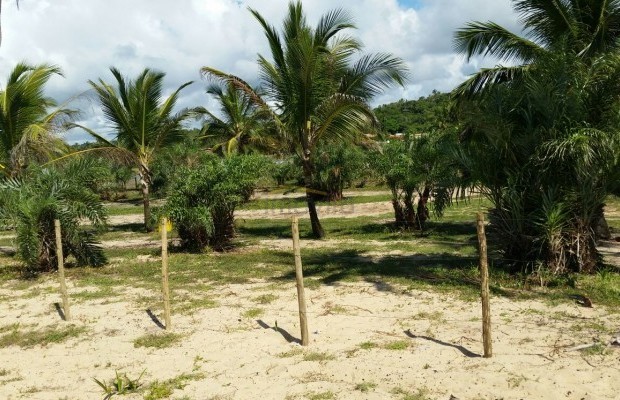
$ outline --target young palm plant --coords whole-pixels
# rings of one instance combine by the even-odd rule
[[[388,54],[363,54],[361,43],[345,32],[354,27],[351,17],[339,8],[322,16],[315,28],[310,26],[307,22],[300,2],[291,2],[280,32],[266,21],[262,15],[253,9],[249,10],[262,26],[271,50],[271,60],[261,54],[258,61],[263,95],[259,95],[241,78],[207,67],[201,69],[204,75],[230,83],[247,93],[254,102],[271,115],[277,127],[283,147],[292,148],[300,160],[303,170],[308,208],[314,237],[321,238],[325,234],[319,220],[312,189],[314,180],[316,148],[321,143],[333,141],[349,142],[372,129],[377,121],[367,101],[394,84],[403,84],[408,71],[403,61]]]
[[[16,231],[17,255],[24,263],[28,272],[33,273],[50,271],[57,267],[54,220],[59,218],[62,228],[63,255],[75,257],[78,265],[101,266],[106,260],[102,249],[96,241],[93,232],[81,226],[83,220],[89,221],[95,229],[105,225],[106,215],[98,195],[88,187],[100,172],[88,160],[76,159],[63,166],[51,167],[30,166],[21,178],[7,178],[0,183],[0,225],[13,227]]]
[[[114,132],[114,139],[110,141],[87,127],[78,125],[96,138],[102,146],[98,150],[105,150],[110,154],[124,160],[138,168],[143,198],[145,230],[150,231],[150,190],[152,182],[151,163],[160,150],[182,139],[182,123],[192,115],[192,110],[186,109],[173,113],[180,91],[193,82],[184,83],[164,100],[162,96],[164,73],[145,69],[134,81],[127,81],[116,67],[110,69],[116,81],[116,87],[101,80],[97,82],[89,81],[96,93],[107,121]]]
[[[66,148],[65,143],[57,136],[58,132],[66,129],[66,124],[76,112],[56,105],[56,101],[44,95],[44,89],[50,78],[61,73],[60,68],[49,65],[40,65],[36,66],[20,63],[11,72],[5,86],[0,92],[0,172],[8,176],[17,176],[30,162],[37,161],[41,162],[60,155]]]
[[[270,131],[273,127],[268,114],[254,103],[245,92],[228,83],[225,90],[218,84],[209,86],[207,93],[215,97],[220,105],[221,119],[206,109],[199,110],[208,117],[201,133],[207,137],[212,137],[219,141],[211,150],[227,156],[234,154],[243,154],[253,151],[261,151],[268,152],[276,148],[275,138]]]

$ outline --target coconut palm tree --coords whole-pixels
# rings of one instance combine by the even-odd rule
[[[592,60],[601,55],[616,52],[620,47],[620,2],[603,0],[512,0],[513,8],[519,14],[524,30],[524,36],[520,36],[493,22],[471,22],[455,33],[454,48],[469,59],[475,56],[489,56],[497,58],[502,62],[515,63],[515,66],[499,66],[480,70],[456,89],[455,93],[461,97],[476,94],[493,84],[519,79],[527,72],[529,64],[540,57],[559,51],[568,51],[585,60]]]
[[[271,151],[275,146],[273,135],[269,135],[271,126],[268,114],[254,103],[245,92],[228,83],[225,90],[220,85],[214,84],[207,89],[207,93],[215,97],[220,105],[221,118],[206,109],[199,109],[208,117],[203,127],[202,134],[208,137],[212,137],[220,141],[212,149],[227,156],[237,153],[243,154],[253,150],[260,150]]]
[[[109,154],[123,159],[138,168],[141,184],[143,199],[145,229],[150,232],[150,207],[149,194],[152,181],[150,165],[154,157],[160,150],[182,138],[182,123],[192,115],[192,110],[186,109],[173,113],[180,91],[193,82],[184,83],[164,100],[162,96],[164,73],[145,69],[134,81],[127,81],[116,67],[110,69],[116,81],[116,87],[105,82],[100,78],[98,82],[88,81],[96,93],[107,121],[114,132],[114,139],[110,141],[87,127],[77,125],[95,137],[102,146],[98,150],[107,150]]]
[[[362,43],[345,32],[354,27],[351,17],[341,9],[336,9],[322,16],[315,27],[311,27],[307,22],[300,2],[291,2],[280,32],[255,10],[249,9],[263,29],[271,50],[271,60],[260,54],[258,61],[263,94],[259,95],[241,78],[207,67],[202,68],[202,74],[228,82],[245,91],[255,103],[272,115],[279,132],[280,140],[284,147],[292,147],[300,160],[303,169],[307,201],[313,234],[319,239],[325,235],[319,220],[312,189],[315,174],[314,159],[317,146],[321,143],[332,141],[349,141],[372,129],[377,120],[367,102],[374,96],[395,84],[402,84],[406,78],[406,68],[403,61],[388,54],[362,54]]]
[[[54,100],[45,96],[44,89],[50,78],[55,75],[61,75],[61,71],[58,67],[50,65],[42,65],[34,66],[19,62],[9,75],[5,88],[0,90],[0,170],[6,175],[14,176],[19,174],[30,161],[42,161],[57,155],[64,150],[66,144],[55,134],[67,128],[66,124],[76,112],[62,107],[58,107]]]

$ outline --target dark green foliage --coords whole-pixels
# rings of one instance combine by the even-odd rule
[[[445,125],[447,120],[446,116],[450,103],[450,94],[433,91],[432,94],[426,97],[421,97],[417,100],[400,100],[397,102],[384,105],[377,107],[374,111],[380,123],[381,129],[385,132],[392,134],[400,133],[411,134],[429,133]]]
[[[452,129],[441,132],[416,136],[407,135],[401,140],[393,140],[383,144],[381,151],[371,156],[372,165],[376,172],[384,178],[392,194],[392,203],[394,208],[396,225],[401,228],[410,229],[424,229],[426,222],[430,216],[428,205],[432,196],[434,200],[432,203],[435,213],[440,216],[445,208],[451,203],[455,189],[465,185],[466,181],[462,178],[461,167],[455,160],[456,133]]]
[[[256,186],[258,180],[266,170],[267,162],[264,157],[252,155],[233,155],[224,159],[212,156],[193,168],[182,167],[172,183],[167,203],[159,213],[169,217],[179,233],[182,247],[195,251],[200,251],[209,246],[216,250],[224,250],[230,247],[234,234],[234,211],[238,205],[248,201]]]
[[[299,180],[303,175],[300,165],[292,158],[288,158],[274,161],[270,168],[272,178],[278,186],[282,186],[288,181],[295,179]]]
[[[351,144],[333,144],[322,146],[317,149],[317,154],[314,160],[314,166],[315,170],[313,186],[315,198],[319,200],[337,201],[343,199],[343,191],[345,187],[351,186],[354,181],[368,175],[369,168],[367,164],[366,153],[358,146]]]
[[[517,269],[541,271],[544,265],[549,273],[560,274],[568,271],[593,272],[599,263],[595,240],[595,229],[602,216],[604,200],[618,177],[619,134],[617,109],[620,105],[617,99],[620,64],[613,58],[602,58],[592,65],[567,51],[535,60],[521,82],[487,89],[487,96],[472,103],[462,105],[462,112],[467,124],[467,133],[464,137],[463,158],[472,174],[482,183],[493,206],[491,213],[492,232],[507,261]]]
[[[106,262],[102,249],[95,240],[93,233],[80,226],[80,221],[86,219],[96,227],[102,226],[105,222],[105,213],[98,195],[90,188],[96,180],[97,170],[89,160],[77,159],[63,166],[46,168],[31,166],[20,180],[6,180],[0,184],[0,221],[2,225],[15,227],[17,235],[17,254],[30,272],[51,271],[57,266],[54,224],[54,219],[60,219],[62,231],[63,249],[65,257],[74,256],[78,265],[101,266]]]

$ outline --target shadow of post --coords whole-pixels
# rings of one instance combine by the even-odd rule
[[[450,347],[454,348],[458,350],[467,357],[472,358],[477,358],[481,357],[481,355],[473,352],[464,347],[465,346],[451,344],[437,339],[426,336],[418,335],[413,334],[409,329],[403,332],[409,337],[415,339],[419,338],[420,339],[424,339],[438,344],[443,346]]]
[[[293,336],[285,330],[279,327],[272,327],[260,319],[255,321],[264,329],[268,329],[273,330],[281,334],[285,340],[289,343],[296,343],[301,344],[301,340]]]
[[[147,314],[155,324],[157,326],[161,329],[165,330],[165,326],[164,325],[152,311],[153,310],[147,309],[146,308],[146,312]]]
[[[54,305],[55,308],[60,317],[63,321],[66,321],[66,317],[62,308],[60,304],[61,303],[55,302]]]

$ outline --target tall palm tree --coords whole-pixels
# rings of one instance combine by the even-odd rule
[[[458,96],[470,96],[478,93],[493,84],[520,79],[527,70],[530,63],[555,51],[569,51],[586,60],[592,60],[601,55],[611,53],[620,49],[620,2],[605,0],[512,0],[513,8],[519,14],[524,30],[524,36],[520,36],[493,22],[472,22],[456,32],[454,43],[455,49],[469,58],[476,56],[492,56],[503,62],[515,63],[515,66],[499,66],[481,70],[457,88],[455,92]]]
[[[367,102],[374,96],[396,83],[403,84],[407,70],[403,61],[388,54],[361,54],[362,44],[345,31],[354,28],[351,17],[342,8],[331,11],[321,17],[315,28],[308,25],[300,1],[289,3],[288,13],[283,22],[281,32],[267,22],[257,10],[249,9],[262,27],[271,49],[271,60],[259,54],[258,62],[264,95],[259,95],[241,78],[207,67],[201,68],[203,74],[231,83],[243,90],[263,109],[270,112],[278,128],[284,146],[291,146],[299,157],[303,168],[307,202],[314,237],[321,238],[325,234],[319,220],[312,190],[314,178],[314,158],[318,143],[338,140],[347,141],[359,136],[373,127],[377,122]]]
[[[0,90],[0,171],[6,175],[16,176],[31,160],[42,161],[56,155],[64,149],[65,143],[55,134],[66,129],[66,123],[76,112],[58,106],[54,100],[45,96],[44,89],[49,79],[55,75],[61,75],[61,71],[58,67],[50,65],[42,65],[34,66],[19,62],[9,75],[5,88]]]
[[[77,125],[88,132],[104,146],[99,149],[110,150],[110,154],[123,158],[138,168],[141,184],[143,199],[145,229],[150,232],[150,207],[149,194],[152,181],[150,165],[155,155],[163,148],[182,138],[182,122],[192,115],[192,110],[186,109],[173,113],[180,91],[193,82],[184,83],[164,100],[162,94],[164,73],[146,69],[133,81],[127,81],[114,66],[111,71],[116,81],[116,87],[105,82],[100,78],[98,82],[88,81],[96,93],[107,121],[114,130],[115,135],[113,140],[108,140],[91,129]]]
[[[219,141],[212,149],[228,156],[234,153],[245,153],[253,149],[262,150],[271,150],[275,145],[273,135],[269,136],[269,130],[271,126],[268,114],[254,103],[245,92],[228,83],[225,90],[220,85],[214,84],[207,89],[207,93],[214,96],[220,105],[221,118],[206,109],[200,109],[200,112],[208,115],[201,134],[213,137]]]

